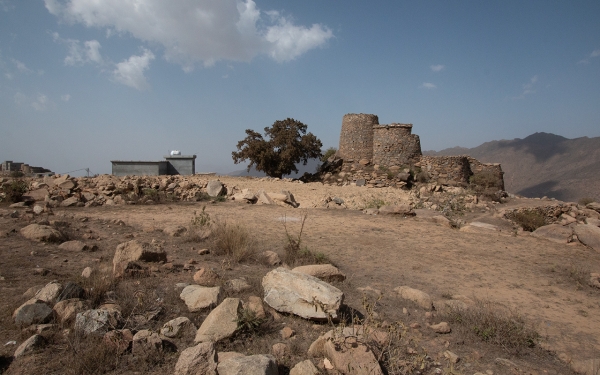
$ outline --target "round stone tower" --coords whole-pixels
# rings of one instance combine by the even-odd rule
[[[419,135],[412,134],[412,124],[404,124],[392,123],[394,124],[375,126],[373,128],[373,164],[383,165],[388,167],[393,166],[407,166],[418,162],[422,154],[421,150]]]
[[[338,155],[345,160],[352,159],[358,161],[362,159],[366,159],[372,162],[373,156],[373,127],[379,124],[377,115],[360,113],[362,114],[346,114],[343,118]]]

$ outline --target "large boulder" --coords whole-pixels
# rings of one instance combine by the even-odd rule
[[[313,265],[309,265],[301,266],[292,269],[293,272],[297,272],[309,275],[320,279],[324,281],[341,281],[345,280],[346,276],[336,267],[330,264],[317,264]]]
[[[153,244],[143,243],[136,240],[132,240],[118,245],[113,260],[113,274],[116,276],[124,276],[123,272],[127,270],[130,263],[134,263],[138,261],[151,262],[167,262],[167,257],[166,252],[159,246]]]
[[[574,231],[578,238],[580,242],[593,249],[600,252],[600,228],[596,226],[588,224],[579,224],[574,227]]]
[[[196,312],[209,307],[214,306],[217,304],[221,294],[221,287],[206,287],[198,285],[190,285],[185,287],[180,294],[180,298],[184,301],[190,312]]]
[[[280,267],[266,274],[261,282],[264,290],[264,301],[270,306],[276,310],[282,312],[291,313],[307,319],[326,320],[330,317],[335,319],[344,297],[343,293],[338,289],[331,285],[313,276],[295,272]]]
[[[430,310],[433,305],[433,301],[431,297],[426,293],[417,289],[412,288],[407,286],[401,286],[394,289],[394,290],[401,298],[412,301],[421,307],[425,309]]]
[[[206,189],[207,194],[212,197],[217,197],[223,194],[224,188],[222,183],[218,180],[212,180],[208,182]]]
[[[290,371],[289,375],[318,375],[319,371],[313,363],[309,360],[304,360],[304,361],[297,363]]]
[[[64,238],[63,234],[59,231],[47,225],[31,224],[19,230],[20,232],[26,239],[42,242],[59,242]]]
[[[89,309],[89,302],[85,300],[76,298],[72,299],[66,299],[59,302],[54,305],[53,309],[56,315],[59,322],[64,323],[69,322],[75,320],[77,314],[81,312],[85,311]]]
[[[47,284],[35,294],[34,299],[43,301],[51,305],[58,301],[60,295],[63,290],[63,286],[57,282],[51,282]]]
[[[22,343],[16,350],[14,354],[14,359],[30,353],[42,347],[46,341],[43,336],[39,335],[40,334],[35,334]]]
[[[174,319],[173,319],[164,324],[160,331],[160,334],[168,338],[173,339],[192,342],[195,336],[197,330],[195,326],[188,317],[179,317]]]
[[[182,351],[176,364],[174,375],[196,375],[200,374],[205,375],[216,375],[217,363],[217,355],[212,342],[204,342],[192,347],[190,347]]]
[[[336,343],[332,340],[327,340],[324,345],[326,356],[331,362],[335,369],[345,374],[360,375],[383,375],[381,368],[374,354],[367,345],[353,338],[347,338],[342,341]]]
[[[43,324],[48,322],[52,319],[53,315],[53,311],[45,302],[33,300],[34,301],[29,301],[17,308],[13,314],[14,319],[16,324],[21,325],[28,326],[32,324]]]
[[[238,321],[242,311],[242,304],[240,299],[236,298],[226,298],[223,302],[212,311],[205,319],[196,334],[195,342],[202,342],[211,341],[216,342],[224,338],[230,337],[238,329]]]
[[[561,243],[565,244],[569,242],[572,236],[573,232],[572,228],[564,226],[557,224],[551,224],[540,227],[531,233],[531,236],[538,238],[546,239],[554,242]]]
[[[230,358],[218,364],[217,370],[219,375],[278,375],[278,367],[275,358],[270,355],[250,355],[252,356],[236,357]]]
[[[116,311],[110,311],[106,309],[93,309],[76,314],[75,329],[81,331],[86,334],[99,334],[104,335],[109,330],[114,327],[116,327],[120,319],[120,314]]]

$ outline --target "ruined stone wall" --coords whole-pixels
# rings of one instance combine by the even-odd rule
[[[469,159],[465,156],[443,156],[439,157],[431,156],[422,156],[420,161],[418,164],[422,170],[428,173],[432,181],[434,181],[441,185],[450,185],[469,184],[469,178],[472,174],[470,166]]]
[[[467,156],[469,161],[471,170],[474,174],[478,173],[487,172],[491,173],[496,179],[496,186],[501,190],[505,190],[504,181],[503,177],[504,173],[499,163],[483,163],[474,158]]]
[[[364,114],[346,114],[343,118],[338,155],[345,160],[357,160],[365,159],[371,162],[373,158],[373,126],[379,124],[378,120],[378,116],[370,114]]]
[[[400,124],[394,123],[387,125],[373,126],[373,164],[389,167],[396,166],[408,166],[418,162],[422,154],[418,135],[411,134],[412,128],[412,124]]]

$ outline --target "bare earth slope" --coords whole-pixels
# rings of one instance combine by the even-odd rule
[[[496,163],[501,163],[505,176],[505,186],[507,191],[529,197],[539,197],[546,196],[565,201],[577,201],[582,198],[590,197],[600,201],[600,137],[591,138],[585,137],[573,139],[568,139],[557,135],[545,133],[536,133],[523,139],[492,141],[471,149],[458,147],[443,150],[438,152],[427,151],[423,154],[440,156],[461,155],[469,155],[483,162]]]

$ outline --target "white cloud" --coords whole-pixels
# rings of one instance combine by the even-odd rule
[[[64,61],[65,65],[73,66],[82,65],[88,63],[93,63],[101,65],[105,62],[104,61],[99,51],[101,47],[100,43],[96,40],[85,41],[83,44],[78,40],[74,39],[62,39],[59,34],[55,32],[53,36],[54,41],[59,43],[66,44],[68,48],[68,54]]]
[[[155,0],[105,0],[101,1],[79,0],[44,0],[47,10],[52,14],[69,23],[78,23],[90,27],[106,29],[107,36],[116,33],[130,35],[144,42],[157,44],[163,47],[166,60],[181,65],[185,71],[191,71],[198,62],[208,67],[221,60],[249,61],[258,54],[265,54],[279,62],[292,60],[312,49],[323,46],[334,35],[330,29],[320,24],[314,24],[309,27],[295,24],[288,18],[275,11],[260,12],[253,0],[185,0],[173,1]]]
[[[27,68],[25,64],[15,59],[12,59],[13,64],[14,64],[19,72],[24,73],[32,73],[33,71],[31,69]]]
[[[116,64],[116,68],[113,72],[113,79],[116,81],[141,91],[149,88],[149,86],[144,75],[144,71],[148,69],[151,60],[155,58],[154,54],[145,48],[143,55],[139,56],[134,55],[122,62]]]
[[[48,99],[46,95],[40,94],[39,94],[35,101],[31,103],[33,107],[36,111],[42,111],[46,109],[48,104]]]
[[[65,102],[68,102],[70,99],[72,97],[68,94],[64,94],[66,95],[61,95],[61,100]]]
[[[445,69],[445,66],[440,64],[438,65],[431,65],[430,67],[433,72],[439,72]]]
[[[593,52],[586,58],[579,61],[578,64],[588,64],[591,62],[590,59],[593,58],[600,56],[600,49],[596,49],[598,50],[591,51]]]
[[[523,99],[528,95],[530,95],[536,93],[535,89],[535,85],[538,81],[538,76],[534,75],[528,82],[522,85],[523,90],[521,94],[518,96],[512,98],[515,99]]]
[[[425,82],[419,87],[427,89],[435,89],[438,87],[435,84],[427,82]]]

